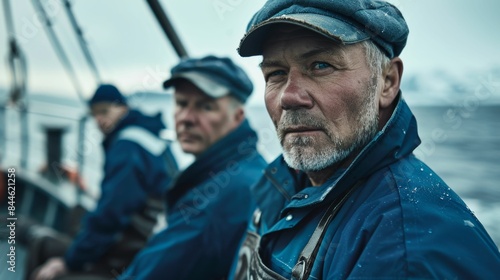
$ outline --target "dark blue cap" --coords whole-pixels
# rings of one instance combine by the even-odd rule
[[[123,105],[127,105],[127,101],[126,99],[115,86],[108,84],[103,84],[99,86],[94,95],[88,102],[88,105],[91,106],[97,103],[100,103],[105,102]]]
[[[164,88],[175,86],[175,82],[181,79],[188,80],[206,94],[214,98],[219,98],[231,94],[239,100],[244,103],[252,93],[253,89],[253,85],[246,73],[239,67],[233,63],[231,59],[224,57],[220,58],[215,56],[208,56],[201,58],[190,58],[182,60],[180,63],[171,69],[171,78],[164,82]]]
[[[241,56],[250,56],[262,54],[262,47],[270,27],[277,23],[286,23],[304,27],[343,44],[353,44],[370,39],[390,58],[399,56],[406,44],[409,31],[408,27],[400,11],[393,5],[384,1],[368,0],[269,0],[252,18],[247,28],[247,32],[241,41],[238,51]]]

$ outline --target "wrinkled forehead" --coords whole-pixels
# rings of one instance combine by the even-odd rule
[[[286,48],[291,48],[307,50],[315,50],[327,52],[333,55],[345,55],[345,50],[352,45],[347,46],[337,41],[335,41],[309,29],[291,24],[275,24],[271,29],[263,42],[263,50],[262,55],[264,60],[270,57],[282,55],[283,49]]]

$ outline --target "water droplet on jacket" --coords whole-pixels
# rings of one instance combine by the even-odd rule
[[[469,220],[464,220],[464,225],[472,228],[476,226]]]

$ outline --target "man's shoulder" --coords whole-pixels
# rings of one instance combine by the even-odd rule
[[[233,167],[241,169],[241,174],[254,176],[255,175],[262,175],[264,170],[268,165],[268,164],[259,152],[256,149],[253,153],[249,153],[242,157],[238,160],[233,163]],[[238,175],[240,173],[235,172],[235,175]]]
[[[248,193],[251,187],[259,180],[266,165],[265,160],[260,156],[253,158],[243,158],[237,161],[228,162],[227,166],[221,170],[215,173],[211,172],[204,182],[199,184],[201,187],[206,186],[217,186],[222,191],[228,193],[241,191],[243,189]]]
[[[421,161],[413,157],[409,157],[377,171],[367,179],[356,195],[358,206],[354,208],[352,215],[359,219],[365,226],[373,221],[379,221],[391,216],[391,223],[400,223],[405,229],[407,224],[418,224],[423,227],[432,227],[432,223],[439,224],[441,228],[447,227],[463,226],[463,220],[475,219],[461,198],[430,168]],[[457,225],[455,221],[460,221]]]
[[[483,230],[482,226],[475,216],[456,192],[449,186],[429,167],[421,161],[413,157],[411,157],[390,166],[381,172],[382,176],[371,182],[376,191],[374,192],[382,193],[372,206],[371,212],[381,217],[391,212],[397,213],[398,218],[393,220],[401,223],[407,241],[419,242],[429,244],[424,241],[447,243],[450,240],[441,240],[436,233],[458,236],[460,235],[465,238],[476,238],[466,233],[472,228]],[[420,239],[423,233],[427,235],[427,240]],[[364,203],[365,206],[370,204]]]
[[[332,226],[330,230],[334,233],[326,246],[336,246],[338,255],[352,253],[352,248],[359,248],[358,252],[352,256],[352,260],[360,263],[357,273],[371,270],[373,275],[387,273],[378,269],[382,266],[392,273],[406,267],[408,275],[450,275],[466,265],[464,260],[473,256],[489,264],[498,261],[498,250],[488,238],[481,224],[456,193],[449,187],[428,167],[420,161],[411,158],[406,162],[396,163],[373,174],[366,182],[365,186],[358,190],[346,204],[344,222],[340,225],[342,234],[336,234],[337,228]],[[379,257],[376,263],[364,258],[375,254]],[[337,262],[336,266],[343,266]],[[335,266],[330,267],[335,271]]]
[[[123,129],[119,131],[114,141],[114,145],[112,145],[112,149],[115,147],[123,148],[126,147],[139,147],[144,150],[155,156],[160,156],[164,152],[168,145],[168,141],[162,139],[148,130],[139,126],[128,126]]]

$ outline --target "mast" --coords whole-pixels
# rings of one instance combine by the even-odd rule
[[[69,0],[64,0],[64,4],[67,16],[68,16],[69,20],[78,40],[81,49],[95,79],[98,84],[101,83],[102,78],[101,77],[95,62],[92,56],[84,37],[83,32],[79,25],[73,12],[72,11],[71,4]]]
[[[166,35],[173,47],[177,54],[181,58],[187,57],[189,56],[183,44],[177,34],[165,12],[158,0],[146,0],[157,20],[160,26]]]

